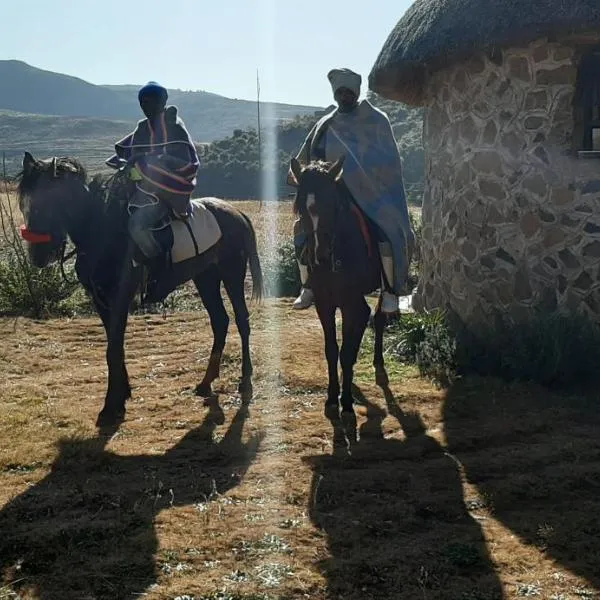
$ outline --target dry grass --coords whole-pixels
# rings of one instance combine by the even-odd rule
[[[271,300],[252,310],[255,397],[249,408],[241,405],[236,389],[240,358],[239,342],[233,324],[215,400],[207,403],[192,394],[210,352],[210,328],[204,311],[132,317],[128,331],[127,356],[134,393],[126,421],[112,438],[100,438],[92,426],[105,391],[104,334],[97,319],[37,321],[0,320],[0,545],[0,598],[91,599],[147,598],[324,599],[488,600],[505,597],[590,598],[600,591],[599,455],[597,398],[564,397],[533,387],[504,385],[491,381],[468,380],[443,393],[405,368],[394,367],[390,393],[375,388],[367,343],[357,371],[358,429],[354,441],[351,424],[330,423],[323,415],[326,375],[320,326],[313,311],[293,312],[288,301]]]

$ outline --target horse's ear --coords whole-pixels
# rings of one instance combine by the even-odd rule
[[[23,168],[24,172],[29,172],[33,170],[37,164],[37,160],[34,158],[32,154],[26,151],[25,150],[23,161]]]
[[[290,165],[291,174],[293,177],[293,182],[297,185],[299,185],[300,177],[301,177],[302,169],[301,165],[297,158],[293,157],[291,160]]]
[[[56,156],[52,158],[51,166],[52,164],[52,176],[55,180],[58,176],[57,167],[57,160]]]
[[[342,156],[329,168],[328,172],[329,176],[335,180],[333,181],[339,181],[342,175],[343,171],[343,164],[346,156]]]

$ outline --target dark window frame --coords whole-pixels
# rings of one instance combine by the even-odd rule
[[[600,132],[600,45],[584,53],[579,62],[574,100],[575,128],[574,142],[577,150],[588,152],[600,152],[600,147],[593,148],[593,131],[597,128]]]

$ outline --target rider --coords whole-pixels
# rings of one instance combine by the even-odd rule
[[[399,311],[399,296],[408,276],[408,267],[414,243],[414,234],[411,228],[403,183],[400,158],[395,138],[387,114],[372,106],[366,99],[359,102],[361,76],[348,69],[334,69],[329,72],[328,77],[338,107],[319,121],[311,130],[297,156],[303,166],[314,160],[334,161],[341,157],[345,157],[342,179],[346,191],[376,226],[382,265],[382,312],[393,313]],[[297,309],[309,308],[314,300],[307,267],[303,262],[303,251],[306,235],[298,218],[294,224],[294,240],[301,277],[302,287],[300,294],[292,306]],[[290,170],[287,183],[295,185],[294,177]]]
[[[128,165],[130,179],[136,183],[135,192],[129,202],[129,212],[128,228],[131,237],[143,255],[144,262],[148,263],[151,272],[150,279],[154,279],[164,265],[164,250],[154,237],[154,231],[165,225],[170,217],[184,218],[189,214],[191,194],[194,190],[199,162],[194,144],[175,106],[166,106],[168,96],[167,89],[152,80],[140,89],[138,95],[139,104],[146,118],[138,122],[136,130],[115,144],[116,154],[105,162],[116,169]]]

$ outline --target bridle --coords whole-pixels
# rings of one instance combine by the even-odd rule
[[[22,224],[20,228],[20,235],[25,241],[31,244],[48,244],[53,242],[53,235],[49,233],[43,233],[31,231],[26,224]],[[74,285],[76,282],[72,281],[66,276],[65,267],[65,263],[77,254],[77,248],[73,248],[70,252],[66,252],[67,244],[66,235],[60,243],[60,247],[58,252],[58,256],[61,274],[65,282],[70,285]],[[59,179],[57,160],[56,155],[51,159],[52,171],[52,179]],[[67,210],[62,207],[60,208],[68,218]],[[73,173],[76,170],[70,169]]]
[[[329,265],[331,273],[335,273],[339,271],[342,265],[341,261],[335,257],[335,252],[339,223],[339,217],[341,210],[340,205],[342,201],[341,195],[339,189],[339,184],[335,183],[336,192],[334,201],[333,222],[332,234],[330,240]],[[316,266],[321,266],[321,263],[317,264],[316,261],[316,248],[312,255],[313,264],[310,264],[311,257],[309,252],[309,263],[312,269]],[[310,231],[308,232],[312,239],[317,233],[314,229],[312,219],[308,219],[311,224]],[[304,205],[305,210],[308,211],[305,200]]]

